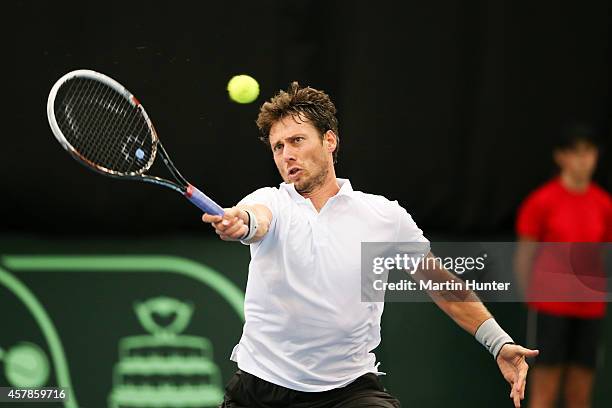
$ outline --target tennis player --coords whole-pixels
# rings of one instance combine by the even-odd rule
[[[223,217],[204,214],[202,220],[211,224],[221,239],[250,245],[251,256],[245,301],[245,323],[242,336],[231,357],[240,369],[228,383],[222,408],[250,407],[400,407],[399,401],[385,390],[378,378],[380,374],[373,350],[380,342],[380,327],[383,303],[360,302],[360,245],[362,241],[395,242],[428,242],[409,214],[395,201],[353,190],[349,180],[336,178],[334,165],[340,147],[335,105],[324,92],[293,82],[287,91],[281,91],[262,106],[257,121],[263,140],[271,149],[275,163],[284,182],[277,188],[262,188],[245,197],[236,207],[227,208]],[[479,301],[455,302],[436,296],[433,301],[463,328],[476,337],[491,353],[511,388],[510,397],[517,408],[523,398],[528,367],[525,358],[535,356],[539,352],[516,345]],[[453,280],[453,275],[443,269],[433,272]]]

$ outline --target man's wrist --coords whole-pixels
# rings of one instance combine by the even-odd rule
[[[255,215],[252,211],[245,209],[241,209],[247,214],[245,225],[247,225],[247,231],[244,236],[240,240],[241,242],[247,244],[251,243],[250,241],[254,238],[257,232],[258,227],[258,223]]]
[[[514,344],[513,340],[499,325],[494,318],[489,318],[482,323],[475,333],[475,337],[492,355],[496,360],[503,346],[507,344]]]
[[[249,225],[250,212],[246,210],[243,208],[239,208],[241,212],[241,216],[240,217],[246,226],[248,227]]]
[[[497,359],[501,353],[502,350],[505,345],[514,345],[517,343],[511,342],[507,342],[503,344],[502,345],[501,347],[495,356],[494,357],[497,362]]]

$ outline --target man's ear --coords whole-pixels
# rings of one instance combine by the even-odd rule
[[[330,153],[334,151],[336,149],[337,143],[337,137],[335,133],[331,130],[327,130],[323,136],[325,145],[327,149]]]

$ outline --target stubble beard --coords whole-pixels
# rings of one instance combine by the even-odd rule
[[[325,164],[320,171],[302,183],[295,183],[294,186],[297,192],[303,195],[311,193],[319,187],[323,185],[329,173],[328,167]]]

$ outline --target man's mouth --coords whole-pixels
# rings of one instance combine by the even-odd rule
[[[301,172],[302,171],[301,169],[297,167],[294,167],[289,169],[287,174],[288,174],[289,179],[297,177]]]

